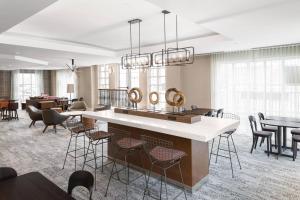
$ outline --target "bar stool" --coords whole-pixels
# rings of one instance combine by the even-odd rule
[[[88,137],[89,141],[87,151],[84,157],[84,161],[83,165],[82,170],[84,170],[84,167],[87,166],[93,169],[94,169],[95,185],[94,189],[96,190],[96,172],[101,166],[101,171],[103,174],[103,167],[112,163],[112,162],[105,163],[103,162],[104,158],[110,159],[109,157],[104,155],[104,144],[109,143],[111,139],[112,134],[110,132],[100,131],[98,127],[95,127],[95,128],[86,132],[86,136]],[[99,156],[97,156],[97,146],[101,145],[101,155]],[[101,158],[101,164],[99,167],[97,164],[97,159],[100,158]],[[93,156],[92,158],[88,158],[88,154],[90,153],[94,155]],[[93,161],[94,162],[94,166],[91,165],[88,163]]]
[[[232,135],[235,131],[236,133],[236,129],[232,129],[232,130],[227,131],[220,135],[219,136],[219,140],[217,149],[217,153],[213,153],[214,139],[213,140],[211,147],[210,155],[209,159],[209,163],[210,165],[211,157],[212,155],[216,155],[216,158],[215,163],[217,163],[218,156],[219,156],[230,159],[231,169],[232,173],[232,177],[234,177],[231,152],[232,153],[234,153],[236,155],[240,169],[242,169],[238,155],[234,141]],[[236,115],[231,113],[223,113],[222,111],[222,117],[225,118],[229,119],[240,120],[239,116]],[[224,138],[227,140],[227,149],[221,148],[220,147],[221,139]],[[219,155],[219,150],[225,151],[228,152],[229,156],[221,155]],[[231,137],[231,142],[234,149],[235,150],[231,150],[229,137],[230,139]]]
[[[68,156],[72,157],[74,159],[75,165],[75,170],[76,172],[77,162],[77,158],[84,157],[85,157],[86,153],[85,153],[87,149],[85,143],[86,143],[85,138],[85,132],[91,129],[93,129],[93,127],[85,127],[81,122],[74,118],[75,119],[69,119],[66,121],[67,127],[71,133],[69,141],[67,150],[64,161],[62,169],[64,169],[65,164]],[[78,147],[78,138],[83,138],[83,147]],[[75,140],[74,145],[75,145],[74,149],[70,149],[71,143],[74,138]],[[79,150],[83,150],[83,154],[79,155],[77,155],[77,151],[81,151]]]
[[[142,140],[133,138],[129,132],[128,131],[110,127],[109,132],[114,135],[111,138],[111,150],[114,156],[114,158],[112,158],[113,164],[110,175],[105,194],[105,198],[107,195],[108,191],[111,180],[113,177],[113,175],[117,174],[117,180],[122,183],[125,184],[126,188],[126,200],[128,197],[128,185],[135,181],[144,175],[145,179],[145,183],[146,181],[146,173],[143,172],[141,175],[134,178],[130,180],[130,164],[128,161],[128,157],[137,153],[139,153],[140,161],[140,162],[143,167],[143,162],[141,154],[143,149],[143,146],[145,142]],[[124,159],[124,165],[121,169],[117,169],[115,156],[119,158]],[[125,171],[126,179],[125,181],[120,178],[119,174],[121,171]]]
[[[298,147],[297,149],[297,143],[300,142],[300,129],[293,129],[291,130],[292,138],[292,146],[293,156],[293,160],[294,162],[297,156]]]
[[[151,165],[149,173],[147,178],[146,185],[144,192],[143,199],[144,199],[146,195],[156,199],[162,199],[162,182],[164,182],[166,195],[166,199],[168,199],[168,192],[166,180],[168,175],[166,174],[167,170],[173,167],[178,166],[182,187],[181,192],[174,197],[174,199],[178,198],[183,192],[186,200],[187,198],[184,185],[184,183],[181,168],[181,159],[187,154],[184,152],[179,150],[173,149],[173,144],[172,142],[147,136],[142,134],[141,138],[145,141],[144,148],[150,160]],[[149,185],[149,181],[153,168],[153,167],[157,167],[163,175],[160,176],[160,181],[161,185],[160,190],[159,197],[151,195]]]

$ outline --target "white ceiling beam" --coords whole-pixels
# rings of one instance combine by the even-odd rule
[[[0,43],[4,44],[22,46],[29,47],[46,49],[53,50],[69,52],[85,54],[91,55],[95,55],[107,57],[116,57],[116,52],[102,48],[81,44],[70,42],[55,40],[29,36],[20,34],[6,33],[2,33],[0,36]]]
[[[1,21],[0,26],[0,33],[5,31],[16,25],[33,15],[47,7],[53,3],[57,1],[58,0],[5,0],[1,0],[0,3],[0,17]]]

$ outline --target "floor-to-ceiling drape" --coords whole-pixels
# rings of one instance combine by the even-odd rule
[[[56,73],[56,96],[61,97],[70,97],[70,93],[67,93],[67,84],[74,84],[74,93],[71,94],[71,98],[76,98],[77,96],[78,88],[77,81],[77,77],[76,73],[69,70],[57,70]],[[90,91],[90,88],[86,88],[89,89]]]
[[[24,102],[32,96],[39,96],[43,94],[44,92],[44,83],[43,79],[44,79],[42,70],[14,70],[13,72],[12,70],[11,89],[11,95],[13,99],[18,100],[21,102]]]
[[[275,115],[295,117],[300,117],[300,46],[283,47],[245,51],[216,54],[212,56],[212,106],[218,108],[224,108],[226,112],[232,112],[241,116],[242,120],[242,125],[246,125],[248,115],[252,114],[257,116],[257,112],[262,112],[268,115]]]

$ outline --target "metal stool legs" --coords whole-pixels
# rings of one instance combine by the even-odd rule
[[[126,152],[124,158],[124,167],[118,170],[116,165],[116,161],[117,160],[113,159],[113,164],[110,175],[108,183],[106,188],[105,197],[107,196],[108,191],[111,181],[111,180],[116,173],[117,175],[117,180],[122,183],[125,184],[126,194],[126,199],[128,199],[128,187],[130,184],[131,183],[138,179],[142,176],[144,176],[146,184],[147,184],[147,180],[146,173],[144,173],[141,175],[130,180],[130,175],[129,177],[130,171],[130,164],[128,161],[128,157],[130,154],[131,153],[135,153],[133,152],[139,151],[140,163],[141,161],[142,167],[143,165],[143,161],[141,155],[141,150],[143,149],[138,149],[128,152]],[[125,171],[126,175],[126,180],[124,181],[120,179],[119,174],[121,171]]]
[[[143,199],[144,199],[146,195],[147,195],[155,199],[159,199],[160,200],[162,199],[162,195],[163,185],[164,184],[165,189],[166,199],[168,199],[168,194],[167,179],[167,175],[166,173],[168,169],[173,167],[177,165],[179,170],[180,179],[182,187],[181,190],[183,190],[172,199],[175,199],[181,195],[183,192],[186,200],[187,200],[186,191],[184,186],[183,177],[182,173],[180,160],[179,160],[172,165],[165,168],[160,168],[162,174],[160,177],[160,187],[159,198],[150,194],[150,192],[149,183],[153,168],[154,164],[156,166],[154,161],[153,163],[152,161],[150,170],[148,174],[148,178],[146,180],[146,186],[144,190]]]
[[[232,134],[223,134],[219,136],[219,141],[217,149],[217,153],[213,153],[214,138],[213,140],[211,148],[210,156],[209,161],[209,165],[210,163],[211,157],[212,155],[216,155],[216,159],[215,161],[217,164],[217,158],[220,156],[226,158],[228,158],[230,160],[230,164],[231,168],[232,176],[234,178],[233,166],[232,161],[232,153],[234,153],[236,155],[240,169],[242,169],[239,158],[235,144],[233,139]],[[220,148],[221,138],[226,138],[227,145],[227,149]],[[226,151],[228,152],[228,156],[222,155],[219,154],[219,150]],[[230,139],[228,138],[231,138],[231,142],[233,147],[233,150],[231,150]],[[256,142],[254,140],[253,143],[252,149],[254,146],[257,143],[257,139]]]
[[[82,157],[84,157],[86,148],[85,147],[85,135],[81,134],[82,135],[78,134],[71,134],[70,140],[69,141],[67,150],[64,161],[62,169],[64,169],[66,161],[68,156],[72,157],[74,160],[75,168],[75,172],[77,169],[77,158]],[[78,139],[79,137],[83,137],[84,143],[83,141],[84,145],[84,146],[80,148],[77,147]],[[70,150],[71,143],[73,139],[75,139],[75,143],[74,144],[75,148],[72,150]],[[77,155],[77,151],[82,150],[83,148],[83,155]],[[74,152],[74,155],[71,154]]]

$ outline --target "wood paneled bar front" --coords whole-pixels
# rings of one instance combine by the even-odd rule
[[[201,121],[190,124],[138,116],[116,113],[112,110],[108,110],[106,111],[95,112],[87,111],[83,112],[83,117],[90,118],[102,121],[108,122],[108,129],[113,128],[130,132],[131,136],[135,138],[140,138],[141,135],[146,135],[166,140],[173,142],[174,148],[186,152],[187,156],[183,158],[182,163],[183,173],[183,177],[186,187],[192,191],[198,189],[207,180],[207,176],[209,173],[209,153],[208,142],[222,133],[231,129],[239,127],[239,121],[230,119],[222,119],[202,116]],[[178,171],[170,169],[167,174],[169,181],[176,184],[179,179]],[[109,144],[108,151],[109,156],[116,157],[117,159],[121,159],[114,155],[112,150],[113,146]],[[128,161],[138,167],[142,167],[140,163],[133,158]],[[144,154],[145,158],[143,167],[149,169],[149,163]]]

